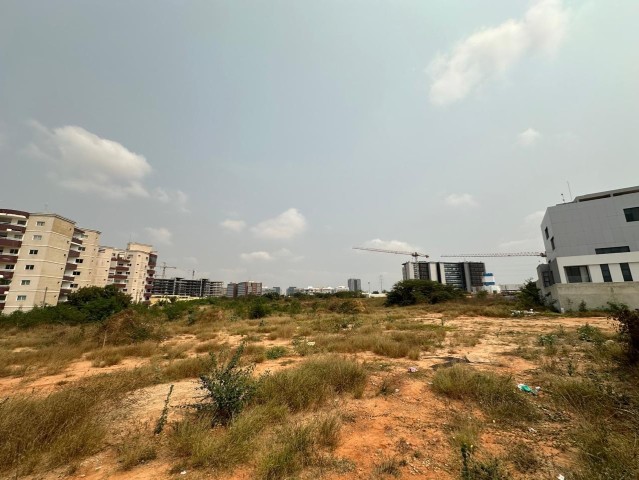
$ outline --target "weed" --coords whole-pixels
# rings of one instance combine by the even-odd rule
[[[467,446],[476,447],[479,445],[479,441],[481,428],[481,424],[478,419],[471,415],[458,413],[453,413],[449,425],[450,430],[449,439],[451,444],[458,449],[465,445]]]
[[[373,471],[375,475],[379,476],[383,476],[390,475],[398,478],[401,474],[400,466],[405,466],[406,462],[395,457],[383,457],[381,461],[375,464]]]
[[[500,461],[495,458],[490,458],[486,461],[480,461],[472,456],[474,449],[470,446],[463,445],[460,450],[462,458],[461,480],[507,480],[509,477],[503,468]]]
[[[278,359],[286,355],[287,355],[288,351],[285,347],[279,346],[275,346],[266,350],[265,355],[267,359],[272,360]]]
[[[118,459],[120,466],[123,470],[129,470],[148,461],[153,460],[157,458],[157,448],[151,439],[147,438],[142,433],[138,432],[132,435],[128,435],[122,442],[118,443],[116,450],[118,454]]]
[[[528,473],[537,471],[541,465],[541,462],[539,458],[534,452],[534,448],[522,442],[518,442],[509,449],[508,459],[520,473]]]
[[[604,339],[603,335],[599,329],[588,324],[580,326],[577,330],[578,338],[583,341],[590,342],[597,344],[603,343]]]
[[[156,424],[154,431],[155,436],[162,432],[167,420],[169,405],[170,399],[174,386],[175,385],[171,384],[167,396],[165,400],[163,409],[161,414]]]
[[[401,382],[401,376],[397,374],[388,374],[383,377],[378,390],[378,395],[387,396],[395,393],[399,389]]]
[[[494,416],[506,420],[532,420],[537,418],[537,413],[533,410],[529,401],[514,389],[514,382],[512,378],[492,373],[485,373],[475,372],[469,367],[459,364],[450,367],[438,369],[433,379],[432,387],[434,391],[450,398],[463,400],[470,399],[476,401],[482,409]]]

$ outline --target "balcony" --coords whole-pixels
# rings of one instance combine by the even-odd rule
[[[0,285],[0,295],[5,295],[8,291],[10,287],[10,285]]]
[[[24,233],[26,229],[26,227],[24,226],[12,224],[11,224],[4,223],[0,224],[0,231],[9,232],[15,232]]]
[[[68,288],[61,288],[60,291],[60,296],[65,296],[71,293],[72,293],[72,289]]]
[[[155,270],[153,269],[149,269],[148,268],[147,273],[149,276],[153,276],[155,274]]]
[[[0,247],[7,247],[20,248],[22,244],[21,240],[10,239],[2,237],[0,237]]]
[[[70,270],[73,271],[77,270],[78,265],[74,263],[67,263],[65,267],[65,273]]]
[[[9,280],[13,278],[14,272],[12,271],[4,271],[0,270],[0,278],[4,279],[5,280]]]
[[[73,244],[83,245],[82,244],[82,240],[76,237],[72,237],[71,242]]]
[[[80,256],[82,254],[78,251],[73,250],[69,250],[68,257],[71,258],[76,258]]]
[[[74,276],[65,276],[67,275],[63,276],[63,281],[72,282],[76,279],[75,278]]]
[[[0,264],[15,264],[17,261],[17,256],[7,255],[0,255]]]
[[[116,273],[116,274],[109,275],[109,278],[113,279],[124,280],[128,278],[128,276],[127,275],[119,274]]]
[[[29,213],[28,212],[9,209],[0,209],[0,216],[20,217],[25,218],[25,219],[29,217]]]
[[[116,287],[121,289],[126,288],[126,284],[124,283],[119,283],[115,282],[111,285],[117,286]]]
[[[154,280],[155,279],[151,277],[147,277],[146,279],[146,283],[149,284],[153,284]]]
[[[114,267],[115,271],[129,271],[129,267],[127,266],[118,266]]]

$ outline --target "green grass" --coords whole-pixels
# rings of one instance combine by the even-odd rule
[[[474,401],[480,408],[493,417],[506,421],[534,420],[538,418],[538,414],[531,403],[523,393],[516,390],[515,380],[508,376],[504,376],[489,372],[476,372],[470,367],[456,363],[453,367],[438,369],[434,377],[432,387],[435,392],[452,399]]]

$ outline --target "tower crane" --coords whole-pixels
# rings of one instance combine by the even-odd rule
[[[504,252],[500,253],[481,253],[459,254],[444,254],[440,257],[465,257],[469,258],[473,257],[477,258],[486,257],[545,257],[547,256],[545,252]]]
[[[176,269],[177,267],[167,265],[166,262],[162,262],[162,267],[161,265],[162,271],[162,276],[163,280],[165,278],[165,274],[167,269]]]
[[[427,258],[430,256],[424,253],[405,251],[389,250],[383,249],[363,247],[353,247],[353,249],[368,251],[384,253],[398,254],[403,255],[409,255],[414,257],[416,263],[418,261],[418,257],[422,257]]]

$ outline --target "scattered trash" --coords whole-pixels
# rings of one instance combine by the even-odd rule
[[[180,472],[180,475],[186,475],[187,471],[185,470],[184,470]]]
[[[468,359],[464,357],[465,358],[453,357],[435,357],[446,360],[442,363],[432,365],[432,369],[436,370],[440,368],[444,368],[451,367],[458,363],[470,363]]]
[[[307,344],[309,346],[315,346],[315,343],[317,342],[312,341],[308,341]]]
[[[408,372],[411,373],[416,373],[418,370],[419,369],[415,366],[410,366],[412,367],[408,367]]]
[[[529,386],[525,384],[519,383],[521,384],[517,384],[517,388],[522,391],[528,393],[530,393],[536,396],[541,387],[532,388]]]
[[[557,480],[565,480],[565,477],[561,474],[560,473],[557,477]]]
[[[537,430],[531,427],[529,427],[528,431],[532,433],[537,433]]]
[[[512,310],[511,312],[511,316],[519,317],[524,316],[529,316],[538,314],[532,309],[531,309],[529,310]]]

